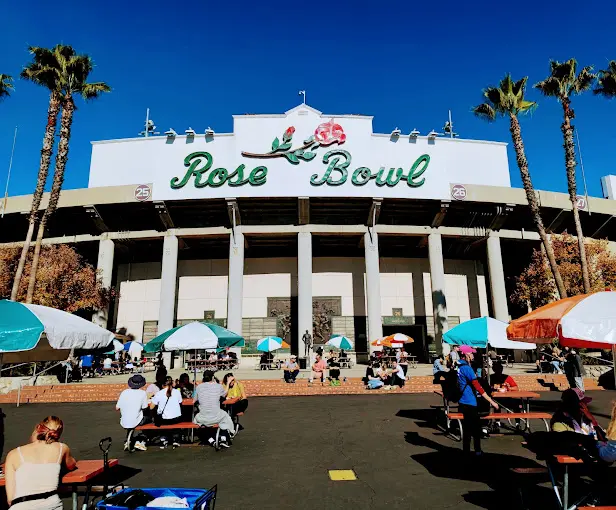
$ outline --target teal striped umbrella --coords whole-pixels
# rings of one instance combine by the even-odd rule
[[[282,348],[283,342],[282,338],[272,336],[268,336],[258,341],[257,346],[257,350],[263,352],[271,352],[278,349]]]
[[[343,349],[350,350],[353,348],[353,344],[347,337],[340,335],[334,335],[328,340],[327,345],[330,345],[339,349]]]
[[[205,322],[199,322],[195,321],[185,325],[176,327],[161,334],[150,341],[144,346],[144,351],[147,353],[157,352],[163,350],[167,351],[186,350],[209,349],[215,349],[219,347],[244,347],[245,343],[244,338],[218,325]]]

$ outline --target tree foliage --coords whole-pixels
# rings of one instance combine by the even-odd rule
[[[43,246],[40,256],[40,262],[34,296],[33,303],[48,306],[70,312],[102,308],[108,304],[113,292],[112,290],[104,289],[94,267],[86,262],[73,248],[67,245],[56,245],[54,246]],[[18,263],[21,250],[17,248],[0,248],[0,298],[7,300],[11,293],[13,277]],[[23,301],[26,295],[28,278],[26,276],[19,288],[18,300]],[[23,275],[29,276],[31,269],[32,262],[31,256],[27,259]]]
[[[597,84],[594,90],[593,89],[594,94],[603,96],[607,98],[612,98],[616,97],[616,60],[610,61],[607,69],[599,71],[598,75]]]
[[[4,98],[4,97],[8,97],[13,89],[13,80],[11,76],[6,74],[0,74],[0,100]]]
[[[529,306],[533,309],[558,299],[555,283],[546,258],[541,249],[536,249],[533,253],[530,264],[515,281],[515,290],[511,297],[512,302],[525,306]],[[616,290],[616,253],[610,252],[608,240],[594,240],[586,239],[586,254],[588,262],[591,288],[591,293],[608,289]],[[568,296],[577,295],[584,292],[583,280],[580,268],[580,261],[577,237],[567,234],[551,236],[553,249]]]

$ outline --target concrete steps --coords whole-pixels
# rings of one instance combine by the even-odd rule
[[[127,386],[123,384],[99,384],[76,383],[67,385],[61,384],[45,386],[23,387],[21,393],[21,403],[91,402],[115,402],[122,390]],[[269,396],[299,396],[322,395],[363,394],[368,393],[360,378],[351,378],[338,387],[323,386],[316,382],[310,385],[306,378],[298,379],[297,384],[286,384],[282,379],[274,380],[243,380],[247,393],[250,397]],[[569,387],[564,375],[532,374],[514,376],[521,390],[526,391],[544,391],[557,390],[561,391]],[[411,378],[403,388],[392,390],[387,393],[430,393],[441,388],[437,385],[432,385],[432,376],[413,376],[411,371]],[[17,390],[4,395],[0,395],[0,403],[17,403]],[[586,390],[602,390],[594,379],[585,379]]]

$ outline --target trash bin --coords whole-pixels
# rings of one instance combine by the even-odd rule
[[[305,370],[307,367],[307,358],[305,357],[300,357],[299,360],[299,366],[301,370]]]

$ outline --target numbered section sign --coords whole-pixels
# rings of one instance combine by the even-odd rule
[[[451,195],[454,200],[462,201],[466,199],[467,195],[467,191],[464,185],[460,184],[456,184],[451,186]]]
[[[576,200],[577,208],[581,210],[586,209],[587,204],[585,196],[579,195],[577,195]]]
[[[152,195],[152,191],[150,186],[146,184],[143,184],[136,187],[134,192],[134,196],[136,200],[142,202],[150,200]]]

